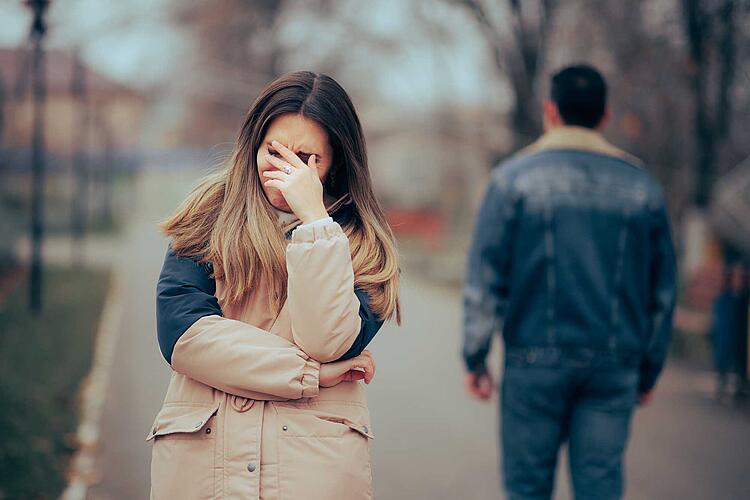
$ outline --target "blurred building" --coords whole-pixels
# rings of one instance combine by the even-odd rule
[[[118,150],[138,147],[147,103],[144,96],[131,88],[117,82],[82,64],[71,52],[53,49],[45,52],[45,67],[47,88],[45,126],[45,147],[51,154],[68,156],[76,143],[76,134],[80,124],[78,112],[83,102],[87,102],[91,112],[91,132],[95,139],[108,135],[113,148]],[[32,116],[31,53],[25,49],[0,49],[0,82],[2,99],[0,105],[3,126],[0,132],[0,147],[15,149],[27,148],[31,142]]]
[[[432,246],[449,247],[465,240],[473,227],[474,213],[486,185],[491,168],[497,161],[496,152],[508,150],[510,138],[506,129],[494,113],[483,108],[466,106],[443,107],[421,111],[413,109],[399,113],[379,107],[365,108],[362,113],[362,119],[367,137],[371,172],[378,196],[385,204],[394,231],[402,238],[415,238]]]
[[[70,225],[71,197],[75,191],[75,176],[83,176],[89,212],[110,206],[108,195],[113,174],[117,169],[134,167],[140,155],[139,148],[148,102],[144,95],[86,66],[69,51],[52,49],[46,51],[44,60],[46,89],[44,123],[46,228],[67,230]],[[0,258],[11,263],[18,236],[27,230],[30,192],[31,147],[33,123],[33,83],[31,71],[32,55],[28,49],[0,48],[0,231],[5,237],[0,240]]]

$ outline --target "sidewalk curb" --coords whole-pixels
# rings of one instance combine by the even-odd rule
[[[123,293],[126,277],[122,271],[115,266],[111,283],[98,327],[93,361],[91,369],[81,385],[81,416],[76,434],[78,449],[71,460],[68,472],[68,485],[60,497],[61,500],[85,500],[90,486],[97,482],[98,476],[96,469],[96,454],[99,444],[101,419],[106,399],[119,331],[124,309]]]

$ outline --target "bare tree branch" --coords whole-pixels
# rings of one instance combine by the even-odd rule
[[[736,59],[735,20],[734,1],[730,0],[725,0],[722,5],[718,16],[720,25],[720,36],[719,45],[720,63],[716,118],[717,136],[722,139],[727,136],[732,110],[730,99],[730,93],[735,77]]]
[[[508,0],[509,15],[506,21],[509,25],[505,28],[511,33],[510,40],[505,40],[502,34],[502,25],[495,22],[482,0],[453,0],[452,3],[466,9],[478,25],[487,44],[499,74],[504,74],[509,80],[514,96],[514,103],[511,115],[511,125],[514,135],[514,148],[520,148],[533,140],[541,131],[541,121],[538,115],[539,103],[537,84],[538,75],[546,54],[548,33],[550,29],[556,0],[537,0],[537,18],[535,24],[524,16],[523,3],[519,0]]]
[[[500,36],[496,27],[494,26],[482,4],[476,0],[453,0],[453,3],[468,9],[470,13],[479,26],[485,39],[488,41],[495,65],[501,71],[508,71],[506,58],[504,52],[505,43]]]

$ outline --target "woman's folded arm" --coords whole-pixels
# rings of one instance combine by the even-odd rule
[[[383,324],[370,307],[367,292],[354,288],[354,276],[348,239],[338,223],[332,221],[324,224],[299,226],[294,231],[286,252],[288,276],[287,297],[293,337],[296,344],[312,358],[322,363],[353,357],[361,353]]]
[[[159,345],[164,357],[174,370],[200,382],[228,393],[250,398],[272,400],[295,399],[317,395],[320,364],[292,342],[246,323],[222,317],[221,309],[215,296],[215,282],[206,269],[192,259],[175,255],[169,246],[157,287],[157,326]]]

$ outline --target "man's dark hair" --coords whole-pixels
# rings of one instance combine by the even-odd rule
[[[551,99],[556,104],[564,124],[591,128],[598,127],[605,113],[607,88],[605,80],[596,69],[588,65],[575,65],[566,67],[560,70],[551,77]]]

